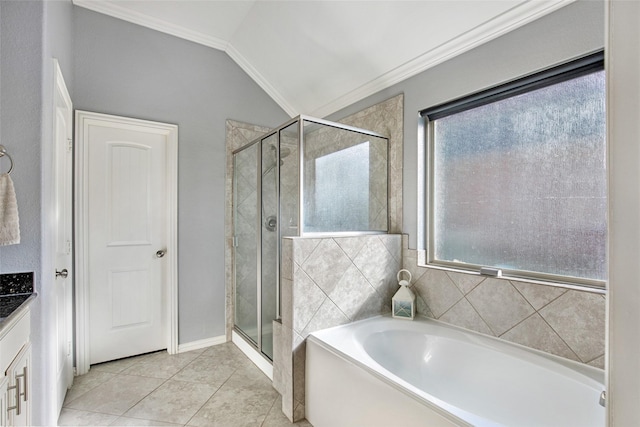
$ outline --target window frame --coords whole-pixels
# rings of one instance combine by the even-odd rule
[[[434,166],[434,122],[438,119],[566,81],[596,72],[605,70],[603,51],[599,51],[580,58],[468,95],[419,111],[419,156],[421,160],[418,166],[419,180],[418,191],[420,199],[418,203],[418,243],[418,265],[426,267],[470,273],[491,277],[497,277],[577,289],[587,288],[592,291],[605,291],[607,281],[537,272],[502,268],[490,266],[440,260],[434,259],[434,197],[435,193]]]

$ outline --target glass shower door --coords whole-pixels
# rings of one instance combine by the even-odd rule
[[[234,240],[235,308],[234,320],[236,327],[257,345],[259,341],[258,308],[258,271],[259,259],[257,255],[260,242],[260,220],[256,207],[258,203],[258,173],[257,164],[260,144],[256,144],[234,155]]]

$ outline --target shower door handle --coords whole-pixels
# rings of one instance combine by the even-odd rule
[[[157,258],[161,258],[165,256],[166,252],[166,249],[162,249],[164,250],[158,250],[155,255]]]

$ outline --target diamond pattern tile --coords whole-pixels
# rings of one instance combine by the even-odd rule
[[[322,291],[306,274],[301,268],[295,274],[293,285],[293,329],[301,333],[327,297]]]
[[[509,341],[524,345],[533,348],[570,359],[580,361],[576,355],[550,326],[544,321],[540,315],[536,313],[531,316],[504,334],[500,337]]]
[[[455,304],[463,298],[463,295],[450,279],[444,270],[428,269],[415,283],[414,287],[429,307],[435,318],[439,318],[441,316]]]
[[[535,310],[513,286],[510,281],[490,278],[484,281],[468,294],[467,298],[479,314],[487,323],[495,335],[499,336],[532,314]]]
[[[541,310],[540,314],[577,355],[583,363],[590,362],[604,353],[605,333],[605,300],[599,295],[571,290],[561,296]]]
[[[355,266],[351,265],[347,270],[330,294],[328,296],[336,305],[349,319],[354,319],[366,303],[372,298],[377,298],[377,293],[365,278]]]
[[[322,239],[313,252],[301,266],[301,267],[308,275],[326,294],[330,293],[339,281],[345,272],[352,263],[340,246],[332,239]]]

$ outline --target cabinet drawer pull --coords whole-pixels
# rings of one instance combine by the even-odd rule
[[[23,392],[18,395],[23,396],[23,400],[26,402],[28,399],[28,380],[27,382],[28,375],[27,366],[23,367],[23,373],[21,374],[15,374],[16,382],[19,383],[19,378],[22,378],[23,384]]]
[[[21,413],[21,409],[20,394],[21,396],[20,387],[20,381],[16,379],[16,382],[14,386],[11,386],[7,387],[7,390],[15,390],[15,405],[13,406],[8,406],[7,408],[7,412],[11,411],[12,410],[16,410],[16,414],[18,417]]]

